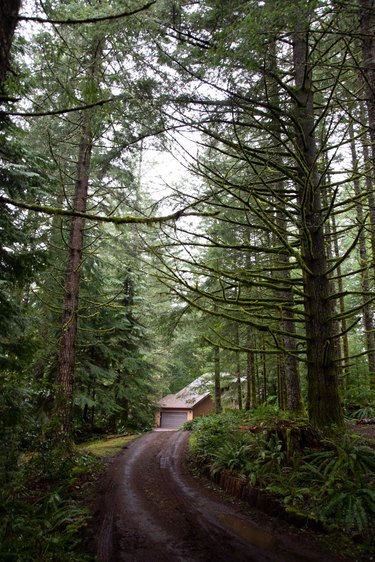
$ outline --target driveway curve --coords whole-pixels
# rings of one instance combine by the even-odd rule
[[[259,518],[255,517],[238,502],[230,502],[217,492],[194,479],[187,470],[184,462],[189,433],[180,431],[149,433],[130,443],[110,467],[101,492],[101,501],[97,511],[98,526],[96,556],[102,562],[234,562],[238,561],[269,562],[336,562],[346,560],[323,552],[300,533],[294,532],[287,533],[285,525],[278,528],[278,522],[260,526]]]

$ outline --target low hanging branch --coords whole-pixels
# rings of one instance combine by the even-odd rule
[[[108,216],[98,215],[71,210],[52,207],[35,204],[31,204],[0,196],[0,203],[7,204],[20,208],[48,215],[56,216],[80,217],[97,222],[103,222],[115,224],[143,224],[147,225],[178,220],[179,218],[192,216],[203,217],[213,217],[218,215],[218,212],[207,212],[189,211],[188,208],[181,209],[168,215],[157,217],[139,217],[131,215],[119,216]]]
[[[40,23],[47,23],[57,25],[73,25],[90,24],[113,20],[131,16],[139,13],[148,9],[155,4],[157,0],[153,0],[141,7],[134,10],[111,15],[88,18],[84,19],[74,19],[70,18],[64,19],[53,19],[37,17],[25,16],[18,16],[17,18],[18,20],[35,22]]]

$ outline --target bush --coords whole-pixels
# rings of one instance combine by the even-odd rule
[[[357,387],[350,387],[346,392],[346,396],[343,402],[345,414],[348,418],[355,419],[362,419],[375,417],[375,392],[372,390],[364,390]]]
[[[331,518],[348,531],[357,529],[362,532],[371,527],[375,513],[375,494],[374,490],[375,476],[375,451],[367,445],[358,437],[344,434],[341,438],[322,441],[323,450],[306,455],[301,471],[305,478],[305,481],[310,482],[313,489],[320,492],[315,494],[315,502],[314,511],[320,514],[323,519]]]
[[[82,532],[88,521],[89,513],[82,495],[83,482],[99,469],[98,461],[85,453],[80,454],[51,446],[45,442],[40,450],[24,456],[18,467],[18,471],[10,485],[0,491],[2,514],[0,528],[0,560],[37,560],[41,562],[64,562],[68,559],[74,562],[84,562],[93,558],[83,553],[80,546]]]
[[[303,420],[288,420],[279,416],[272,418],[268,407],[254,413],[232,412],[200,418],[191,425],[193,431],[190,441],[191,445],[190,454],[197,467],[214,476],[223,471],[228,471],[263,489],[278,495],[285,504],[324,522],[339,525],[348,533],[357,532],[366,534],[374,521],[375,507],[375,452],[358,437],[345,434],[334,439],[324,439]],[[292,446],[289,441],[292,434],[294,440]]]

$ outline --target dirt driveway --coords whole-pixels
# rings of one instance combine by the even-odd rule
[[[292,530],[282,523],[252,512],[238,502],[227,501],[221,494],[191,477],[184,464],[185,452],[189,433],[179,432],[151,432],[131,443],[111,465],[101,491],[101,499],[97,508],[97,557],[102,562],[230,562],[234,561],[275,562],[337,562],[345,559],[319,551],[318,547],[302,532]]]

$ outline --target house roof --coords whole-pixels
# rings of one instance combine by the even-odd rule
[[[205,373],[193,381],[188,385],[175,394],[170,394],[163,397],[157,402],[158,406],[162,408],[181,409],[190,409],[195,407],[196,405],[209,396],[213,387],[213,373]],[[229,373],[221,373],[221,379],[234,382],[237,379]]]
[[[158,405],[163,408],[176,408],[191,409],[204,399],[210,395],[210,391],[205,388],[200,376],[199,379],[197,379],[175,394],[170,394],[163,397],[158,401]]]

